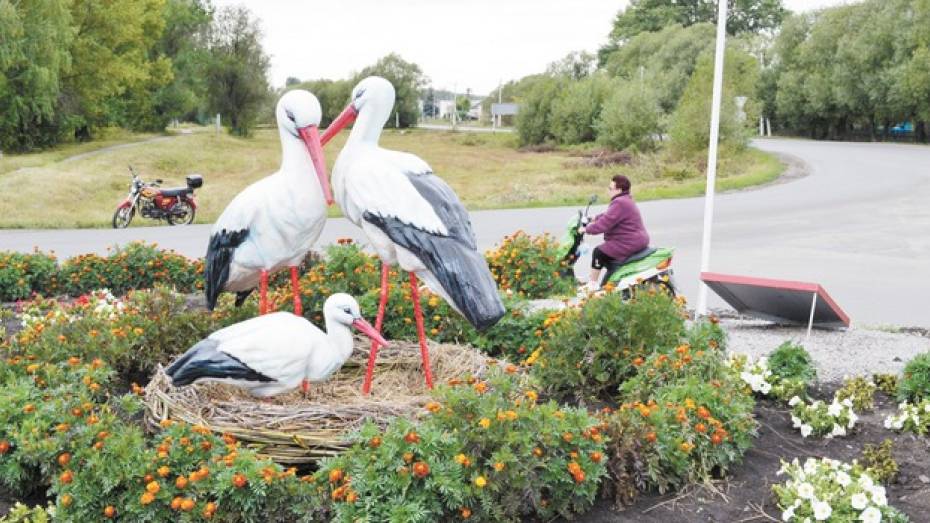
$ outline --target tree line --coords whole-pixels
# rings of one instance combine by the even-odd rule
[[[217,111],[229,117],[227,123],[234,134],[247,135],[259,116],[259,109],[270,91],[265,74],[270,63],[260,44],[261,32],[256,20],[243,8],[214,9],[208,0],[0,0],[0,129],[0,149],[7,151],[27,151],[51,146],[64,140],[90,140],[98,128],[114,125],[141,131],[161,131],[173,120],[204,120]]]

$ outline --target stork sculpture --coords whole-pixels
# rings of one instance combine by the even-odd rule
[[[205,292],[208,309],[213,310],[221,291],[236,292],[236,306],[240,306],[257,285],[260,293],[260,314],[268,313],[267,291],[269,274],[289,266],[294,296],[294,313],[302,315],[297,268],[320,234],[325,223],[327,206],[333,202],[318,127],[321,117],[320,104],[315,96],[305,90],[292,90],[281,97],[275,110],[282,151],[281,166],[277,172],[250,185],[232,200],[213,226],[204,266]]]
[[[420,300],[418,278],[481,331],[495,324],[506,312],[484,258],[478,251],[469,216],[455,193],[422,159],[411,154],[383,149],[378,144],[382,129],[395,104],[395,90],[388,80],[372,76],[364,79],[354,87],[350,103],[322,135],[321,142],[325,144],[349,123],[355,122],[345,146],[340,153],[333,169],[334,196],[345,216],[365,232],[381,261],[381,292],[375,328],[380,333],[387,301],[389,267],[395,264],[409,273],[416,324],[426,383],[431,389],[432,379]],[[372,343],[363,389],[364,394],[369,393],[379,341]]]

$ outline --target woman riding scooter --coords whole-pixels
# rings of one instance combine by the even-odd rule
[[[593,250],[591,270],[589,281],[581,290],[593,293],[599,289],[602,269],[610,264],[625,261],[632,255],[648,248],[650,239],[642,221],[641,215],[630,193],[631,183],[627,176],[617,175],[612,178],[608,191],[611,200],[607,210],[603,213],[595,217],[594,221],[586,226],[579,227],[579,232],[589,234],[604,234],[604,242]]]

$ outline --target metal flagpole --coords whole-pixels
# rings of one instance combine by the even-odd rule
[[[701,263],[701,272],[707,272],[709,267],[711,236],[713,217],[720,119],[722,96],[723,70],[726,32],[727,10],[727,0],[718,0],[719,7],[718,14],[712,101],[712,109],[708,158],[708,168],[705,201]],[[706,316],[707,310],[708,288],[703,282],[699,286],[699,296],[697,310],[697,314]]]

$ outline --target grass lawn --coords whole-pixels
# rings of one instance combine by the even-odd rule
[[[67,146],[53,151],[27,155],[6,155],[0,161],[0,228],[27,228],[109,227],[114,208],[127,192],[130,179],[126,165],[131,164],[147,180],[162,178],[166,187],[183,185],[185,175],[194,172],[204,175],[204,187],[197,191],[199,223],[211,223],[234,196],[248,184],[277,170],[280,157],[277,131],[264,128],[248,139],[202,132],[99,153],[63,163],[61,159],[102,146],[98,143]],[[456,133],[413,130],[404,132],[386,131],[381,142],[384,147],[412,152],[424,158],[452,186],[470,209],[515,208],[578,204],[594,193],[602,193],[612,174],[623,173],[631,177],[638,200],[695,196],[704,193],[703,158],[680,159],[665,151],[640,156],[629,166],[594,167],[582,164],[577,152],[559,151],[541,153],[519,152],[515,147],[515,135]],[[773,181],[784,168],[774,156],[753,149],[722,151],[717,188],[732,189]],[[348,133],[342,134],[325,149],[331,167]],[[133,224],[156,224],[141,218]],[[132,134],[125,141],[144,139]]]

